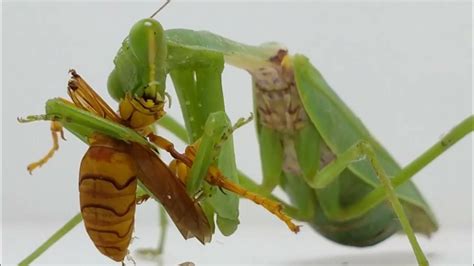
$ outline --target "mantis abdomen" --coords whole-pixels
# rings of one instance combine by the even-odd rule
[[[109,138],[100,138],[92,141],[90,147],[81,161],[79,184],[81,211],[86,229],[89,236],[99,251],[105,255],[116,261],[123,261],[128,252],[128,247],[130,243],[134,225],[134,219],[136,200],[137,179],[136,176],[136,166],[133,158],[127,153],[125,144]]]

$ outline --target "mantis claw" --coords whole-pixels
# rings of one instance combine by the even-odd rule
[[[238,119],[236,123],[233,125],[231,130],[232,132],[248,123],[252,121],[254,117],[254,114],[251,112],[249,116],[250,117],[244,118],[242,117]]]
[[[225,195],[227,195],[227,193],[220,187],[218,187],[221,192]]]
[[[202,189],[198,191],[197,191],[194,196],[193,198],[194,198],[196,202],[200,202],[201,201],[205,198],[205,194],[203,190]]]
[[[24,118],[22,117],[17,117],[17,121],[20,123],[26,123],[38,121],[52,120],[53,117],[49,115],[29,115]]]

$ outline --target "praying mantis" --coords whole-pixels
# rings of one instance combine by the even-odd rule
[[[246,86],[239,84],[236,89],[232,89],[226,88],[228,87],[224,85],[225,87],[225,92],[229,91],[230,90],[239,90],[238,93],[239,97],[246,92],[248,94],[250,94],[250,88],[249,90],[250,85]],[[439,126],[441,127],[436,131],[438,132],[442,132],[444,131],[451,126],[455,124],[456,121],[452,121],[451,123],[444,125],[444,127]],[[239,105],[240,110],[244,109],[247,111],[252,109],[251,105],[245,106],[244,104],[244,107],[240,107],[243,105]],[[433,138],[433,141],[429,142],[426,143],[425,148],[432,142],[435,140]],[[378,109],[377,113],[379,113],[383,112],[383,110]],[[258,154],[258,150],[254,150],[254,154]],[[257,173],[252,176],[258,176],[259,174],[259,172],[257,172]],[[211,28],[205,27],[201,27],[204,28],[209,29]],[[420,186],[423,190],[424,186]],[[247,150],[246,154],[250,153]],[[421,147],[419,151],[423,150]],[[439,134],[434,137],[435,139]],[[400,137],[396,140],[399,141]],[[231,96],[233,100],[235,98]],[[242,102],[245,102],[245,100],[242,100]],[[240,116],[242,116],[242,113],[240,113]],[[75,149],[71,147],[70,147],[70,149]],[[127,24],[127,28],[130,24],[130,22],[128,26]],[[370,110],[371,110],[371,108],[367,108]],[[438,195],[437,197],[442,197]],[[385,143],[383,140],[382,143]],[[234,39],[238,39],[237,37]],[[57,94],[53,94],[51,95],[55,95]],[[24,113],[23,111],[20,113]],[[116,44],[115,46],[112,47],[116,47]],[[78,68],[80,67],[75,66]],[[375,96],[372,97],[376,98]],[[245,127],[244,129],[241,130],[245,130]],[[104,74],[105,76],[107,75],[105,74]],[[242,81],[238,82],[241,83],[241,82]],[[247,147],[244,148],[247,149]],[[460,163],[459,163],[460,165],[462,164]],[[447,172],[446,176],[448,174]],[[428,201],[432,202],[429,200],[428,200]],[[197,27],[192,27],[195,28]],[[113,52],[115,51],[114,49]],[[333,86],[336,87],[338,86]],[[430,179],[431,181],[431,176]],[[458,193],[461,194],[463,193]],[[460,196],[462,195],[457,195]],[[274,37],[273,39],[275,39]],[[84,64],[86,64],[85,62]],[[61,73],[63,73],[62,71]],[[360,93],[362,93],[361,91]],[[435,93],[434,91],[433,93]],[[413,135],[415,135],[414,133]],[[237,157],[239,157],[238,155]],[[438,175],[437,173],[436,175]],[[44,215],[46,215],[45,213]],[[293,51],[293,48],[292,49]],[[319,65],[319,62],[318,63]],[[339,94],[339,91],[338,92]],[[256,143],[255,144],[256,146]],[[415,153],[414,154],[415,156]],[[47,214],[47,211],[46,212]]]

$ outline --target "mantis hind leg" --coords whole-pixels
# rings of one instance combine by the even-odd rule
[[[432,146],[398,173],[395,177],[389,179],[375,157],[372,148],[367,143],[359,142],[347,151],[343,153],[334,161],[321,170],[321,172],[312,178],[306,178],[308,183],[315,188],[322,188],[330,184],[339,174],[349,164],[355,160],[360,159],[366,156],[369,161],[382,182],[382,186],[376,188],[359,201],[351,205],[328,214],[333,221],[343,221],[358,217],[366,213],[387,198],[393,206],[396,214],[399,218],[403,229],[406,232],[418,261],[419,265],[428,265],[426,259],[417,242],[412,229],[397,197],[394,192],[393,188],[402,184],[408,180],[427,165],[468,134],[474,131],[474,116],[472,115],[465,119],[455,127],[439,141]]]
[[[375,153],[371,145],[365,141],[360,141],[338,156],[337,159],[333,161],[321,170],[319,173],[312,177],[305,176],[307,183],[312,187],[316,189],[325,188],[335,181],[343,170],[346,169],[349,164],[362,159],[368,160],[380,181],[386,197],[390,203],[395,213],[398,218],[403,230],[406,234],[411,245],[419,265],[428,265],[428,262],[415,236],[414,231],[396,194],[390,179],[376,157]]]
[[[149,248],[139,249],[137,250],[137,254],[143,257],[152,259],[155,258],[160,255],[163,254],[167,235],[168,229],[168,221],[166,212],[164,208],[160,205],[159,208],[159,216],[160,236],[158,242],[158,244],[156,248]]]
[[[433,145],[422,154],[405,167],[395,176],[391,180],[392,186],[396,188],[407,181],[427,165],[468,134],[474,131],[474,116],[471,115],[456,126],[440,140]],[[381,202],[387,197],[383,187],[381,186],[374,189],[363,198],[351,205],[346,207],[338,212],[331,213],[331,219],[339,221],[349,220],[365,213]]]

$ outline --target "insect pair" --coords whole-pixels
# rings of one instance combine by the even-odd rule
[[[372,245],[382,241],[401,229],[400,221],[405,220],[403,228],[408,228],[406,220],[410,223],[414,230],[428,235],[437,230],[437,223],[427,203],[409,179],[450,146],[472,130],[472,116],[463,122],[425,153],[404,168],[400,167],[386,150],[369,134],[367,129],[330,87],[317,70],[301,55],[292,56],[279,46],[246,46],[208,32],[198,32],[187,30],[167,30],[165,34],[170,55],[166,61],[177,90],[191,142],[202,135],[203,120],[210,113],[204,112],[200,118],[199,104],[212,109],[221,104],[211,103],[223,93],[209,81],[221,79],[221,74],[217,69],[221,68],[220,56],[224,57],[225,62],[249,71],[253,78],[256,119],[264,176],[264,181],[260,191],[267,193],[277,186],[281,186],[290,197],[294,208],[286,208],[292,216],[307,222],[325,237],[344,245],[363,246]],[[140,65],[126,52],[129,48],[126,41],[116,60],[116,65],[125,65],[129,68],[117,69],[108,84],[116,84],[117,77],[125,79],[118,82],[129,83],[125,86],[146,94],[158,88],[136,86],[133,73],[145,73],[143,84],[157,85],[148,81],[150,69],[134,67]],[[392,179],[390,183],[396,188],[394,196],[387,181],[382,188],[380,173],[385,171]],[[420,248],[416,246],[415,251],[420,264],[427,264]],[[397,214],[392,210],[392,206],[385,201],[389,194],[391,204],[399,200]],[[119,134],[113,129],[109,134],[117,139],[126,139],[127,134]],[[110,92],[117,99],[125,98],[118,89]],[[375,156],[368,156],[370,161],[364,160],[371,148],[375,150]],[[401,204],[408,219],[399,218]],[[214,97],[200,97],[204,90]],[[322,171],[332,163],[332,171]],[[411,237],[411,244],[415,243],[413,234],[407,229]],[[374,166],[373,161],[379,161],[382,167]],[[200,78],[215,75],[208,80]],[[232,209],[231,205],[226,205],[226,209]]]
[[[214,112],[207,117],[208,122],[203,128],[205,133],[194,144],[187,147],[184,154],[177,152],[172,143],[153,133],[152,125],[164,115],[165,95],[165,78],[167,74],[164,63],[167,57],[167,49],[161,24],[152,19],[144,19],[135,24],[115,60],[116,67],[109,78],[109,92],[120,100],[118,115],[73,69],[68,86],[68,92],[72,102],[60,98],[49,100],[46,105],[46,114],[41,116],[29,116],[19,122],[29,122],[39,120],[52,120],[53,147],[44,158],[27,166],[30,173],[36,168],[46,163],[58,148],[59,135],[63,136],[62,127],[67,129],[91,146],[82,159],[79,180],[81,211],[88,234],[100,252],[116,261],[123,261],[127,253],[133,230],[135,205],[151,195],[161,203],[185,239],[195,237],[203,244],[209,242],[214,231],[214,213],[216,213],[220,230],[228,234],[235,231],[238,220],[225,221],[228,210],[220,211],[219,203],[205,202],[205,198],[212,198],[216,193],[212,187],[216,186],[222,189],[221,193],[226,196],[224,190],[249,199],[262,206],[286,223],[292,232],[297,232],[298,228],[282,211],[282,206],[278,203],[248,191],[223,175],[215,165],[220,155],[220,148],[236,128],[248,122],[242,119],[231,128],[224,112]],[[169,168],[158,157],[158,147],[168,151],[175,159]],[[142,184],[146,194],[136,198],[137,183]],[[203,179],[210,185],[203,187]]]

